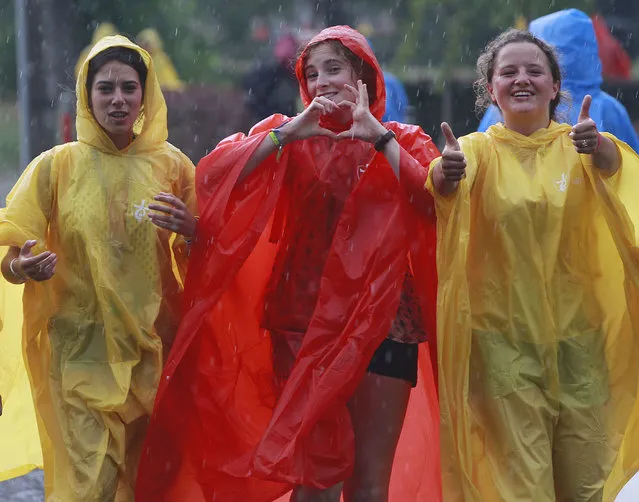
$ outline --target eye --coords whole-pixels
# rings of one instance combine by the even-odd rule
[[[311,71],[306,73],[306,79],[308,80],[312,80],[316,78],[317,78],[317,72],[315,71]]]
[[[100,84],[97,86],[97,90],[101,93],[105,94],[110,92],[113,90],[113,86],[112,86],[108,84]]]
[[[328,72],[331,74],[335,74],[337,73],[342,69],[338,66],[333,66],[329,67]]]
[[[129,93],[133,93],[138,89],[138,85],[135,83],[128,83],[123,85],[123,91]]]

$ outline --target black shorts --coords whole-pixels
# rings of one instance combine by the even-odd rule
[[[418,343],[401,343],[391,339],[386,338],[380,345],[374,354],[368,367],[368,372],[384,376],[401,379],[411,383],[412,387],[415,387],[417,383],[418,361]]]

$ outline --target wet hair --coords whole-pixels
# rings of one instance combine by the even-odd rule
[[[558,82],[561,89],[562,77],[557,55],[554,49],[548,44],[528,31],[514,29],[510,29],[491,41],[479,57],[476,66],[478,77],[473,86],[476,94],[476,113],[481,113],[493,103],[488,88],[492,80],[496,63],[499,53],[505,46],[515,43],[530,43],[536,45],[546,56],[551,73],[554,82]],[[549,104],[550,119],[555,119],[557,107],[567,96],[561,90]]]
[[[125,64],[131,67],[137,72],[140,82],[143,95],[144,96],[145,85],[148,73],[148,69],[140,53],[131,48],[119,46],[115,46],[107,49],[99,53],[89,61],[86,83],[87,93],[90,99],[92,86],[95,76],[102,66],[112,61],[117,61]]]
[[[377,100],[377,74],[375,69],[368,63],[354,53],[338,40],[334,39],[330,39],[311,44],[306,49],[304,53],[303,68],[306,68],[308,58],[313,50],[323,45],[328,45],[339,55],[348,61],[355,72],[357,79],[360,79],[367,87],[370,106]]]

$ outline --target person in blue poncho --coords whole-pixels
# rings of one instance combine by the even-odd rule
[[[409,105],[409,101],[404,87],[400,80],[393,74],[383,69],[383,74],[386,93],[386,107],[385,112],[382,118],[382,122],[393,121],[405,123],[407,120]],[[370,48],[375,50],[370,40],[367,38]]]
[[[570,93],[570,102],[566,105],[560,106],[556,113],[560,121],[572,124],[576,123],[582,101],[587,93],[593,97],[589,115],[595,122],[599,130],[611,133],[639,152],[639,140],[626,110],[620,102],[600,88],[602,81],[602,66],[598,53],[598,48],[592,21],[585,13],[576,9],[567,9],[544,16],[532,21],[529,27],[530,32],[555,47],[559,54],[564,77],[562,88]],[[493,124],[503,121],[500,110],[493,104],[487,110],[480,123],[478,130],[483,133]]]
[[[383,72],[386,90],[386,110],[382,120],[387,121],[405,122],[409,103],[404,87],[397,77],[387,71]]]

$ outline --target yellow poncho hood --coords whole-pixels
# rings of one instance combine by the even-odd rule
[[[152,59],[148,52],[136,45],[121,35],[115,35],[102,38],[95,44],[81,68],[76,84],[77,106],[76,128],[79,141],[85,143],[105,152],[112,153],[126,153],[133,154],[156,148],[164,143],[168,137],[166,104],[156,77]],[[105,50],[116,46],[127,47],[140,53],[148,69],[148,74],[144,91],[143,105],[139,116],[134,126],[135,141],[126,149],[119,152],[104,130],[99,126],[90,109],[86,85],[89,63],[94,57]]]

